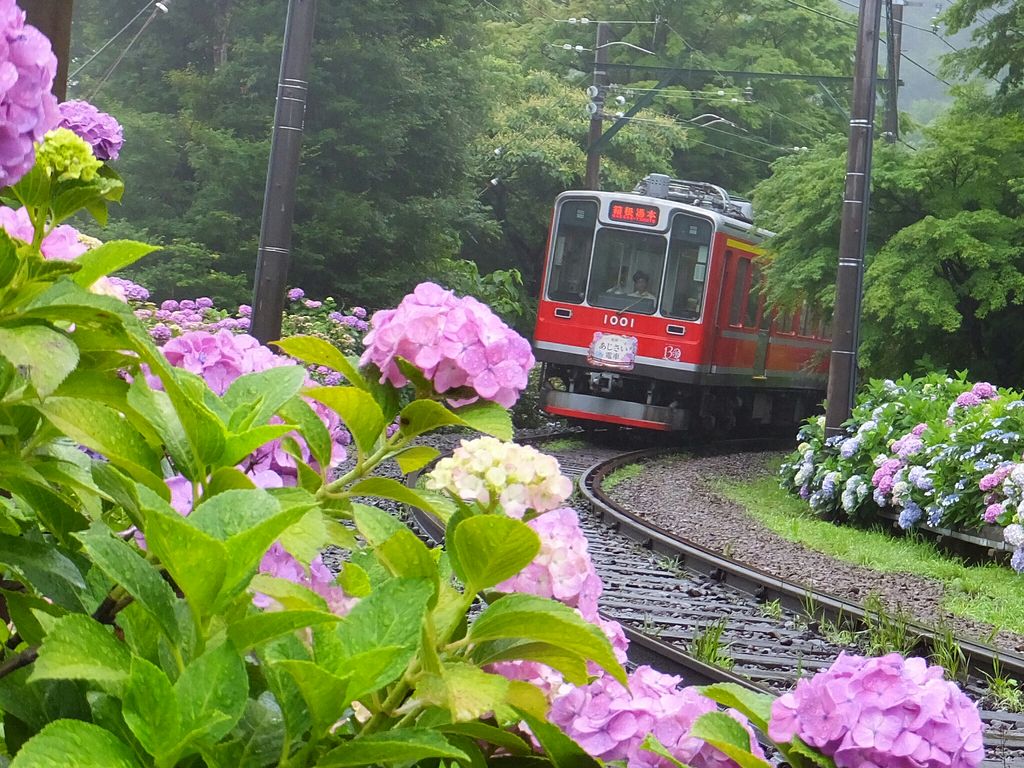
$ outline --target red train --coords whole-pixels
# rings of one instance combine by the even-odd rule
[[[630,194],[575,190],[561,194],[555,203],[534,339],[535,356],[542,362],[541,404],[545,412],[562,417],[667,431],[700,430],[722,434],[740,425],[789,425],[799,422],[824,396],[830,347],[828,321],[809,305],[781,314],[766,306],[760,290],[762,250],[757,245],[771,234],[752,225],[750,205],[715,186],[651,173]]]

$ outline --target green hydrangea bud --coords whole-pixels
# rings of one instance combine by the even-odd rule
[[[39,166],[46,171],[47,175],[60,181],[79,180],[88,182],[95,178],[102,162],[95,157],[89,144],[69,129],[57,128],[45,134],[43,142],[37,145],[36,161]]]

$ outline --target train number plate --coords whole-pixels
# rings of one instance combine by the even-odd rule
[[[636,337],[604,333],[599,331],[595,333],[588,351],[587,362],[592,365],[620,370],[630,370],[634,369],[638,342]]]

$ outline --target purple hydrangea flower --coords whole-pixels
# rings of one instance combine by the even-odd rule
[[[898,521],[900,528],[906,530],[910,528],[920,520],[923,515],[923,510],[917,503],[908,500],[905,505],[899,516]]]
[[[971,392],[980,399],[983,400],[992,399],[998,396],[998,393],[995,386],[987,382],[978,382],[972,386]]]
[[[208,297],[201,297],[195,300],[195,304],[198,309],[203,309],[212,308],[214,304],[213,300]]]
[[[351,314],[360,320],[364,320],[367,316],[367,310],[360,306],[352,307]]]
[[[67,128],[87,142],[91,147],[94,155],[98,160],[105,161],[116,160],[124,142],[122,126],[110,115],[99,110],[87,101],[73,100],[59,104],[60,121],[58,127]]]
[[[144,302],[148,300],[150,296],[150,292],[144,287],[129,280],[117,277],[108,277],[107,280],[122,292],[127,300]]]
[[[150,329],[150,335],[157,344],[168,342],[172,337],[172,331],[168,326],[162,323],[158,323]]]
[[[998,518],[1005,511],[1003,505],[998,503],[992,503],[987,506],[982,519],[988,524],[994,524]]]
[[[982,400],[978,395],[970,391],[963,393],[956,398],[955,405],[964,408],[978,405]]]
[[[342,324],[344,316],[339,312],[333,311],[328,314],[328,319],[336,323]]]
[[[472,297],[461,298],[433,283],[423,282],[393,310],[383,310],[374,314],[371,329],[364,341],[366,349],[360,361],[361,366],[373,362],[381,371],[381,381],[389,381],[396,386],[403,386],[408,382],[395,361],[396,356],[407,360],[420,369],[439,394],[466,386],[481,398],[511,407],[527,384],[528,375],[535,362],[529,343],[509,327],[485,305]]]
[[[1013,554],[1010,563],[1015,572],[1019,573],[1024,572],[1024,548],[1017,548]]]
[[[243,317],[250,317],[252,312],[252,307],[249,305],[243,304],[238,306],[238,314]]]
[[[293,301],[299,301],[305,296],[304,291],[300,288],[293,288],[287,291],[287,296],[288,300]]]
[[[322,307],[322,302],[317,300],[306,299],[303,303],[304,306],[309,309],[317,309]]]
[[[44,134],[56,126],[59,118],[57,99],[51,91],[58,64],[47,38],[35,28],[25,24],[25,14],[13,0],[0,0],[0,107],[0,187],[15,184],[33,165],[35,158],[35,143],[43,139]]]
[[[885,766],[889,768],[975,768],[984,758],[981,720],[976,707],[954,683],[944,680],[941,666],[929,666],[923,658],[907,658],[894,653],[876,659],[841,654],[829,669],[799,681],[795,690],[782,696],[772,703],[768,734],[777,742],[789,742],[795,735],[842,766]]]

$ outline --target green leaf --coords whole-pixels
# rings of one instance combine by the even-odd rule
[[[173,686],[178,705],[182,731],[186,739],[215,741],[228,734],[244,713],[248,694],[248,679],[243,659],[229,641],[206,652],[187,666]]]
[[[410,578],[426,578],[436,587],[439,579],[437,565],[428,548],[411,530],[404,528],[396,533],[375,549],[377,557],[395,576]]]
[[[424,399],[413,401],[403,408],[399,416],[400,432],[407,437],[415,437],[426,433],[443,426],[456,425],[464,426],[465,422],[454,412],[437,401]]]
[[[146,444],[137,431],[114,409],[99,403],[67,397],[51,397],[37,406],[47,419],[66,435],[102,455],[125,470],[134,478],[154,489],[163,484],[159,458]]]
[[[134,263],[144,256],[159,249],[145,243],[123,240],[107,241],[99,246],[87,251],[75,260],[82,267],[71,279],[82,288],[88,288],[100,278],[118,271]]]
[[[58,720],[50,723],[24,745],[15,756],[9,768],[68,768],[72,765],[76,768],[141,768],[131,749],[105,729],[93,724],[76,720]],[[73,755],[73,762],[68,761]]]
[[[690,766],[681,762],[673,756],[665,746],[652,734],[648,734],[641,745],[641,749],[654,753],[669,761],[677,768],[690,768]]]
[[[769,694],[753,691],[740,685],[731,683],[720,683],[699,688],[701,693],[724,707],[735,709],[747,717],[750,721],[752,726],[762,731],[767,731],[771,713],[771,705],[775,698]]]
[[[86,589],[85,579],[74,563],[54,546],[0,533],[0,563],[16,570],[42,594],[53,599],[61,605],[70,609],[81,610],[82,606],[77,593]]]
[[[23,591],[14,591],[2,589],[0,594],[6,602],[7,612],[16,630],[24,642],[31,646],[38,645],[42,643],[46,633],[35,614],[40,612],[54,617],[64,616],[65,610],[41,598]]]
[[[492,587],[517,574],[531,562],[540,550],[540,539],[531,528],[519,520],[499,515],[479,515],[463,520],[448,536],[448,552],[455,572],[466,586],[466,591],[474,593]]]
[[[400,482],[391,478],[381,477],[369,477],[354,484],[349,490],[350,496],[376,496],[389,499],[413,506],[433,515],[440,517],[440,513],[433,501],[428,497],[414,489],[409,488]]]
[[[371,592],[371,585],[369,577],[364,569],[355,564],[347,561],[343,566],[342,570],[338,577],[338,582],[342,587],[347,595],[354,597],[360,598],[368,596]]]
[[[306,394],[336,412],[340,417],[351,434],[361,454],[365,456],[372,452],[387,423],[380,407],[371,395],[364,390],[353,387],[319,387],[307,390]]]
[[[76,534],[95,564],[114,582],[118,584],[130,594],[140,606],[146,610],[158,624],[170,642],[175,643],[180,641],[181,633],[175,614],[176,596],[159,571],[146,561],[134,547],[113,536],[107,527],[101,523],[94,523],[88,531]]]
[[[444,664],[439,674],[423,674],[417,684],[414,695],[417,700],[447,709],[455,722],[464,722],[477,720],[490,712],[494,712],[506,706],[505,700],[509,687],[508,678],[488,673],[470,664],[449,662]]]
[[[157,556],[187,598],[203,616],[209,615],[224,583],[228,565],[228,552],[225,544],[186,521],[165,503],[157,505],[154,499],[147,499],[147,521],[144,529],[150,551]]]
[[[190,481],[196,482],[206,480],[206,467],[195,450],[171,400],[167,393],[150,388],[143,377],[138,377],[132,383],[128,391],[127,399],[128,405],[142,416],[155,430],[164,447],[170,456],[176,469]]]
[[[254,593],[263,594],[275,600],[288,610],[297,611],[311,611],[319,613],[329,613],[327,604],[323,597],[306,587],[286,579],[268,576],[264,574],[256,574],[250,583],[250,588]]]
[[[16,198],[25,206],[40,207],[47,206],[50,201],[52,181],[40,164],[36,164],[10,189]]]
[[[413,446],[401,452],[394,457],[402,473],[407,474],[414,472],[423,468],[440,455],[440,451],[432,447],[426,446]]]
[[[233,413],[242,413],[244,420],[244,429],[253,425],[261,426],[265,424],[282,406],[298,394],[306,379],[306,370],[298,365],[284,365],[261,371],[242,375],[232,383],[222,397],[222,402]],[[232,420],[228,427],[236,431],[243,428]]]
[[[229,467],[225,466],[217,469],[208,478],[204,498],[210,498],[229,490],[251,490],[257,487],[250,476],[233,466]]]
[[[251,614],[228,627],[228,636],[239,651],[246,651],[286,634],[308,627],[339,622],[341,617],[328,613],[304,610],[289,610],[285,611],[272,611]]]
[[[749,752],[751,736],[739,722],[724,712],[714,711],[701,715],[692,726],[690,735],[707,742],[733,760],[742,768],[771,768],[771,764]]]
[[[34,665],[31,680],[62,679],[84,680],[96,683],[107,692],[118,694],[130,671],[131,656],[125,645],[116,639],[109,628],[82,614],[71,614],[58,619],[48,633],[39,650],[39,655]]]
[[[489,401],[481,401],[456,409],[455,412],[466,425],[478,431],[505,441],[511,440],[513,435],[513,429],[510,412],[499,404]]]
[[[338,349],[328,342],[318,337],[310,336],[293,336],[276,342],[277,346],[288,355],[309,364],[322,365],[341,373],[351,385],[363,389],[367,388],[366,382],[352,363]]]
[[[834,760],[811,747],[798,738],[795,738],[785,745],[777,744],[780,750],[787,761],[793,764],[797,763],[793,756],[795,754],[800,756],[813,765],[823,768],[837,768]]]
[[[11,327],[0,327],[0,354],[21,371],[29,380],[40,397],[48,397],[77,366],[79,361],[78,347],[64,334],[45,325],[20,325]]]
[[[586,661],[581,655],[547,643],[495,641],[481,644],[474,649],[472,657],[480,666],[506,660],[526,660],[539,662],[559,670],[568,681],[576,685],[586,685],[589,678]]]
[[[467,722],[463,723],[455,723],[437,726],[437,730],[441,732],[465,736],[477,741],[484,741],[499,747],[512,755],[528,755],[532,753],[532,748],[520,737],[509,731],[479,722]]]
[[[554,725],[524,709],[517,709],[519,714],[529,727],[531,732],[540,744],[551,763],[553,768],[600,768],[601,763],[589,755],[575,742]]]
[[[274,666],[285,670],[291,675],[306,702],[314,722],[314,735],[318,737],[342,717],[351,702],[351,698],[347,694],[348,680],[334,675],[313,662],[300,660],[275,661]]]
[[[438,758],[454,760],[468,760],[468,756],[462,751],[453,746],[437,731],[418,729],[394,729],[347,741],[318,760],[318,768],[346,768],[352,766],[408,764],[431,758]]]
[[[283,548],[304,563],[308,563],[315,559],[321,552],[329,537],[328,526],[329,521],[320,508],[314,508],[305,513],[298,522],[286,529],[278,538]]]
[[[585,621],[566,605],[530,595],[516,593],[507,595],[493,603],[471,624],[469,636],[473,642],[480,643],[488,640],[517,639],[547,643],[594,661],[626,686],[626,674],[616,659],[607,639],[598,627]]]
[[[322,470],[331,464],[332,444],[332,439],[325,424],[306,401],[297,396],[284,403],[277,411],[278,415],[287,422],[298,426],[299,430],[313,457]]]
[[[122,700],[122,711],[125,722],[144,749],[151,755],[159,758],[171,755],[182,736],[180,715],[173,687],[166,674],[157,667],[144,659],[136,657],[132,659],[130,675]],[[170,764],[174,762],[164,759],[164,764]]]
[[[255,427],[240,433],[228,435],[225,441],[223,452],[217,461],[227,466],[237,464],[259,448],[272,441],[286,435],[294,430],[294,425],[286,425],[275,424]]]
[[[377,547],[402,530],[408,530],[404,524],[386,511],[374,506],[358,503],[353,503],[353,518],[359,532],[371,547]]]

